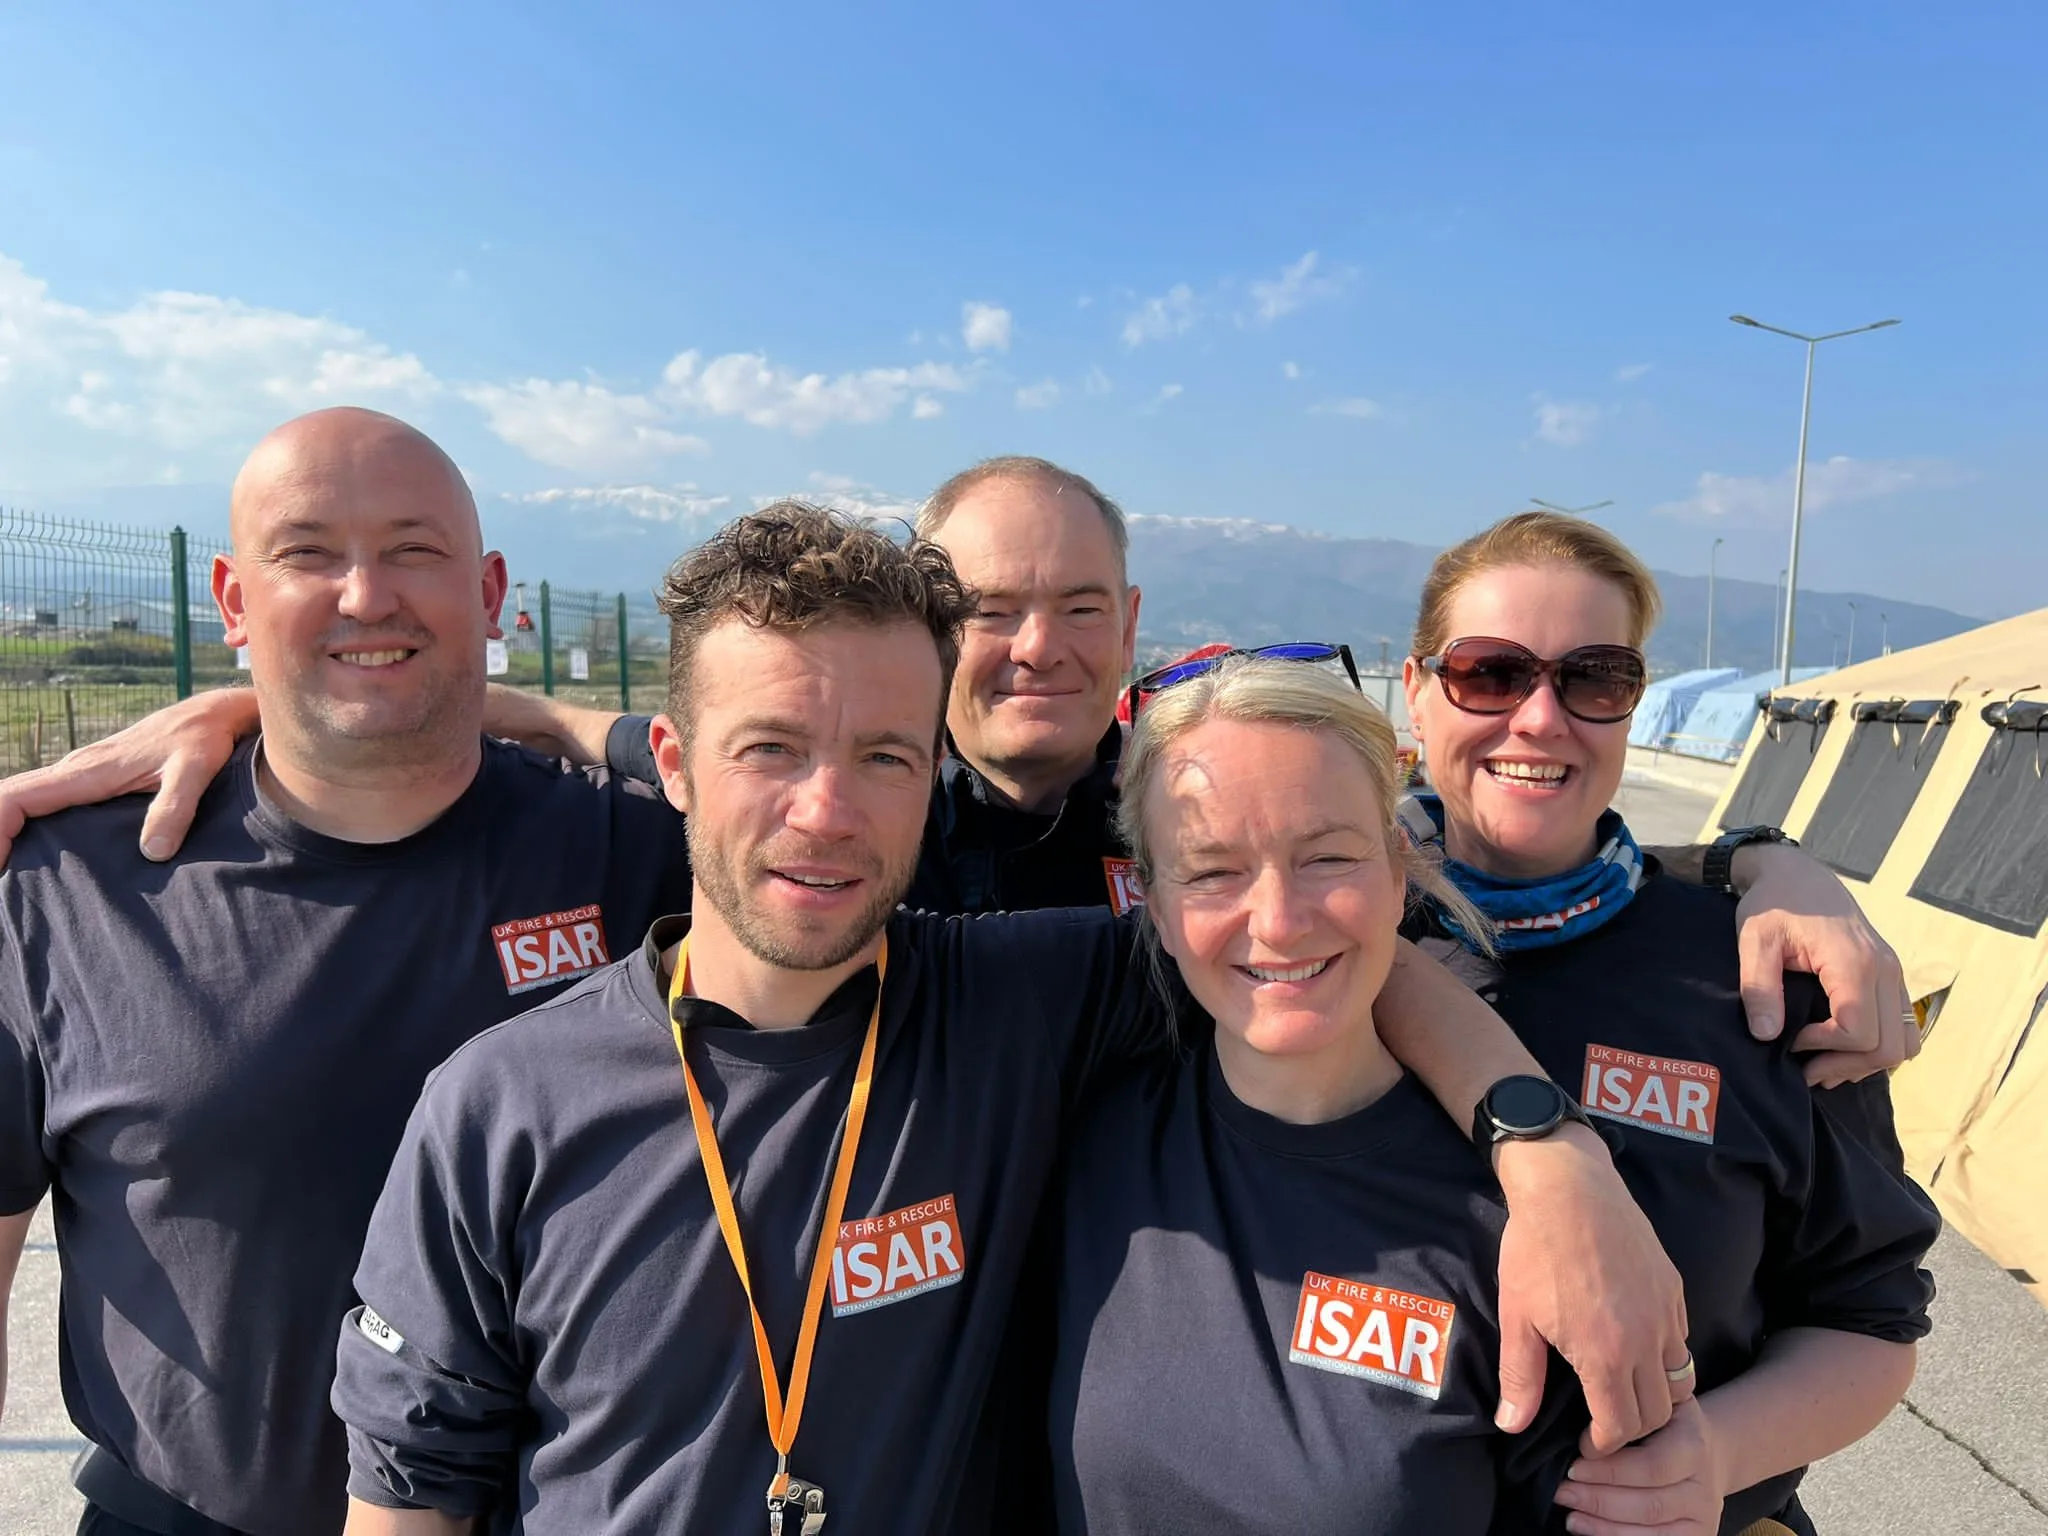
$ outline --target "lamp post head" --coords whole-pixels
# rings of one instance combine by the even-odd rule
[[[1735,314],[1728,318],[1734,323],[1754,328],[1762,328],[1761,323],[1745,315]]]

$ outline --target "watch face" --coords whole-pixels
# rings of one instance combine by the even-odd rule
[[[1511,1131],[1541,1131],[1554,1124],[1561,1112],[1561,1090],[1547,1080],[1529,1076],[1506,1078],[1489,1092],[1487,1107],[1494,1122]]]

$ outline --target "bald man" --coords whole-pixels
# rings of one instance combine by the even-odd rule
[[[207,784],[183,849],[168,863],[143,858],[141,796],[59,812],[26,830],[0,883],[0,1278],[11,1273],[37,1202],[53,1193],[63,1276],[61,1372],[69,1414],[93,1446],[76,1474],[89,1503],[80,1532],[321,1536],[344,1525],[346,1466],[342,1429],[327,1407],[336,1332],[373,1203],[423,1080],[453,1050],[480,1030],[544,1001],[634,945],[656,915],[688,906],[689,877],[673,814],[653,792],[576,771],[482,736],[484,650],[507,587],[503,559],[484,549],[474,504],[457,468],[431,441],[396,419],[356,409],[323,411],[281,426],[252,453],[232,492],[233,555],[216,561],[212,587],[231,644],[248,646],[261,728]]]

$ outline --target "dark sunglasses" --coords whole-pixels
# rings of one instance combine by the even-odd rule
[[[1436,676],[1449,703],[1463,711],[1484,715],[1509,714],[1531,695],[1540,680],[1550,677],[1563,710],[1585,723],[1610,724],[1627,719],[1639,702],[1648,681],[1644,656],[1631,646],[1597,645],[1575,648],[1557,659],[1545,660],[1517,642],[1489,637],[1467,637],[1452,642],[1441,655],[1421,659],[1421,665]]]
[[[1142,700],[1165,689],[1203,675],[1232,657],[1253,657],[1314,663],[1339,661],[1353,686],[1363,692],[1361,679],[1348,645],[1319,642],[1288,642],[1252,648],[1233,648],[1208,656],[1174,663],[1141,676],[1129,686],[1127,697],[1129,718],[1134,722]]]

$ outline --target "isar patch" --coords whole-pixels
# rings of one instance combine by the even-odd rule
[[[1721,1074],[1712,1064],[1638,1053],[1598,1044],[1588,1044],[1580,1103],[1589,1115],[1706,1145],[1714,1142]]]
[[[1135,860],[1104,856],[1103,862],[1110,906],[1116,915],[1121,916],[1144,904],[1142,889],[1137,877]]]
[[[1375,1381],[1432,1400],[1439,1399],[1457,1310],[1455,1304],[1439,1299],[1310,1271],[1305,1273],[1290,1341],[1289,1360],[1294,1364]]]
[[[958,1284],[964,1276],[965,1253],[954,1197],[951,1193],[874,1217],[845,1221],[841,1224],[833,1258],[830,1291],[833,1317],[842,1317],[903,1301],[924,1293]]]
[[[592,905],[496,924],[491,930],[491,938],[509,993],[515,995],[584,975],[610,962],[600,905]]]

